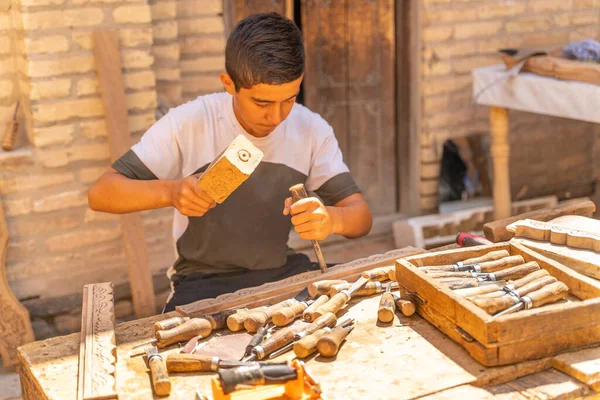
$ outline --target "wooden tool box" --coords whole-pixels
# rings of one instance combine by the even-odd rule
[[[466,349],[472,357],[485,366],[507,365],[527,360],[540,358],[600,342],[600,282],[572,270],[559,263],[516,243],[501,242],[496,244],[435,252],[412,256],[396,260],[396,277],[403,295],[411,296],[415,300],[417,313]],[[537,261],[541,267],[569,287],[570,293],[567,299],[538,308],[523,310],[494,319],[488,313],[419,270],[419,266],[452,264],[459,261],[480,256],[489,251],[507,249],[511,255],[522,255],[525,262]]]

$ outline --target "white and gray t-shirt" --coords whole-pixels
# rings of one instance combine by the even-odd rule
[[[299,104],[294,105],[288,117],[270,134],[263,138],[253,137],[244,130],[234,115],[231,96],[227,93],[216,93],[203,96],[172,109],[146,132],[137,144],[112,165],[116,170],[129,178],[142,180],[161,179],[179,179],[204,171],[210,162],[220,154],[238,134],[242,134],[264,153],[264,158],[253,174],[222,203],[201,217],[186,217],[175,210],[173,231],[179,256],[174,266],[177,275],[186,275],[193,272],[210,274],[275,268],[284,266],[288,252],[287,242],[291,226],[290,217],[282,214],[284,201],[289,195],[289,187],[298,183],[304,183],[308,191],[314,191],[326,205],[331,205],[359,191],[344,161],[332,128],[322,117]]]

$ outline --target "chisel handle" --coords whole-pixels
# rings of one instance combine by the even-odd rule
[[[273,352],[278,350],[287,345],[293,342],[295,337],[295,332],[291,329],[285,328],[280,330],[275,333],[270,337],[252,349],[252,353],[260,360],[264,359],[266,357]]]
[[[454,289],[454,293],[461,296],[466,297],[472,297],[501,291],[500,287],[492,285],[488,285],[486,286],[470,287],[460,288]],[[500,292],[503,294],[505,292]]]
[[[265,325],[277,311],[286,307],[292,306],[294,304],[298,303],[297,300],[289,299],[276,304],[267,308],[263,310],[251,312],[251,313],[247,315],[244,321],[244,328],[249,332],[253,333],[257,331],[260,327]]]
[[[388,323],[393,321],[395,313],[396,306],[394,296],[391,292],[384,292],[381,297],[378,308],[378,320],[384,323]]]
[[[19,129],[19,123],[16,121],[9,121],[4,135],[2,141],[2,149],[7,152],[13,150],[15,145],[17,136]]]
[[[495,272],[494,273],[496,280],[513,280],[522,278],[535,271],[540,270],[539,264],[535,261],[531,261],[522,265]]]
[[[305,358],[316,352],[317,348],[316,348],[318,340],[323,336],[333,330],[327,327],[318,330],[312,334],[304,337],[295,343],[293,347],[293,350],[296,356],[300,358]]]
[[[545,286],[537,291],[532,292],[526,295],[532,302],[532,307],[538,307],[542,306],[546,304],[552,303],[563,298],[567,296],[569,289],[563,282],[558,281]]]
[[[522,256],[517,255],[515,256],[510,256],[500,259],[479,263],[463,263],[466,265],[471,265],[475,264],[479,266],[481,272],[490,273],[518,265],[522,264],[525,262]],[[463,272],[454,272],[454,266],[434,267],[425,267],[428,273],[440,272],[457,273],[465,273]]]
[[[416,308],[413,302],[405,299],[403,299],[395,295],[394,300],[395,298],[395,303],[396,309],[399,309],[402,313],[403,315],[408,317],[413,315],[415,313],[416,309]]]
[[[169,330],[174,328],[190,320],[190,318],[188,317],[173,317],[167,319],[155,322],[154,327],[154,331],[155,333],[160,330]]]
[[[509,294],[506,294],[500,297],[476,297],[469,299],[473,303],[483,309],[490,314],[494,314],[507,308],[519,302],[519,299]],[[546,276],[521,287],[513,291],[520,297],[524,296],[541,288],[557,281],[553,276]]]
[[[483,298],[496,298],[501,297],[507,294],[508,286],[509,284],[513,290],[521,296],[536,289],[531,290],[529,287],[530,284],[537,282],[544,278],[552,278],[546,270],[541,269],[529,274],[523,278],[514,281],[510,281],[506,287],[494,292],[487,293],[477,296],[469,296],[472,298],[478,297]],[[557,280],[555,279],[553,281],[549,281],[546,283],[551,283]],[[523,290],[528,290],[524,292]]]
[[[316,319],[310,324],[302,329],[300,332],[304,335],[308,335],[312,334],[318,330],[327,327],[333,327],[337,322],[337,317],[332,313],[325,313]]]
[[[326,295],[329,293],[330,289],[333,285],[340,284],[348,284],[347,280],[321,280],[323,281],[312,282],[307,286],[308,292],[311,297],[315,297],[318,295]]]
[[[208,320],[211,324],[213,330],[221,329],[227,327],[227,320],[229,316],[236,314],[238,310],[226,310],[210,314],[203,317]]]
[[[160,330],[155,333],[158,340],[156,344],[158,348],[163,348],[174,343],[191,340],[195,336],[207,337],[211,333],[212,329],[210,322],[208,320],[201,318],[194,318],[170,330]]]
[[[217,370],[219,358],[206,355],[194,354],[172,353],[167,356],[166,363],[166,367],[169,372],[207,372]]]
[[[317,345],[317,352],[324,357],[331,357],[335,356],[338,352],[340,346],[345,339],[352,330],[353,328],[352,326],[348,327],[341,327],[341,326],[333,329],[331,333],[325,335],[318,340]]]
[[[302,313],[308,306],[306,302],[300,302],[287,307],[285,307],[275,312],[272,317],[272,321],[274,325],[281,327],[289,324],[294,321],[294,319],[302,314]]]
[[[464,264],[481,264],[481,263],[500,259],[511,256],[507,250],[498,250],[496,251],[492,251],[485,254],[481,256],[466,259],[461,262]],[[424,266],[423,262],[420,258],[416,260],[416,265],[420,267]],[[441,266],[431,266],[434,267],[451,267],[451,265],[443,265]]]
[[[303,184],[296,184],[289,188],[291,195],[293,203],[295,203],[300,200],[308,197],[308,195]],[[329,271],[328,270],[319,242],[315,240],[311,240],[313,247],[320,268],[323,274]]]
[[[388,266],[384,267],[380,267],[367,271],[363,271],[362,276],[372,281],[377,281],[381,282],[385,281],[389,279],[389,273],[391,270],[395,270],[395,266]]]
[[[475,287],[493,285],[496,291],[498,290],[505,285],[505,281],[495,281],[487,282],[483,283],[474,278],[467,279],[461,278],[442,278],[437,281],[448,286],[451,290],[466,288],[473,288]]]
[[[348,296],[345,292],[341,292],[331,297],[329,301],[320,307],[313,313],[313,317],[319,317],[327,313],[331,313],[335,314],[350,300],[350,296]]]
[[[384,289],[380,281],[373,281],[367,283],[361,288],[357,290],[354,294],[354,296],[368,296],[379,293]],[[328,295],[332,297],[344,290],[348,290],[352,284],[348,283],[343,283],[341,284],[332,285]],[[397,287],[397,285],[394,286]]]
[[[171,390],[171,384],[165,363],[161,356],[152,356],[148,361],[149,367],[151,374],[152,385],[157,396],[165,396],[170,394]]]
[[[249,310],[245,309],[239,310],[234,314],[230,315],[227,319],[226,322],[228,329],[234,332],[244,329],[244,322],[248,315],[253,312],[263,310],[268,307],[262,306]]]
[[[312,322],[317,317],[314,317],[314,311],[318,309],[321,306],[329,301],[329,297],[326,295],[321,295],[320,297],[315,300],[315,302],[310,305],[303,313],[303,320],[307,322]]]
[[[466,297],[492,297],[500,297],[506,294],[505,288],[498,288],[498,290],[493,290],[492,291],[493,287],[479,287],[481,288],[464,289],[455,291],[459,294]],[[509,285],[516,289],[526,285],[531,282],[543,277],[550,276],[547,270],[541,269],[536,271],[529,274],[522,278],[508,282],[508,286]]]

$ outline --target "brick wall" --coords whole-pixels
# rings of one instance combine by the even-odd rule
[[[585,38],[600,39],[600,0],[421,0],[423,50],[422,55],[422,102],[423,108],[421,150],[422,167],[421,174],[421,207],[423,213],[435,212],[438,204],[437,183],[443,140],[472,134],[489,132],[488,111],[487,107],[473,106],[471,69],[502,63],[496,49],[510,47],[543,46],[559,46]],[[567,197],[590,188],[593,176],[594,125],[586,123],[511,111],[511,186],[513,197],[520,191],[527,197],[543,195],[555,191],[559,196]]]

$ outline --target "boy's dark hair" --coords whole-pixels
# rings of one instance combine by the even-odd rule
[[[276,13],[263,13],[250,15],[239,22],[228,39],[225,53],[226,59],[225,64],[226,70],[232,79],[237,92],[242,88],[249,88],[257,84],[270,84],[277,85],[293,81],[299,78],[304,73],[304,50],[301,32],[294,22]]]

